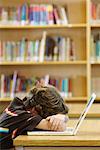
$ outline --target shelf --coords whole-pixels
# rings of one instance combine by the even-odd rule
[[[61,61],[53,61],[49,62],[51,61],[46,62],[48,61],[40,62],[28,62],[24,61],[26,62],[0,62],[1,67],[3,65],[13,65],[11,66],[18,65],[68,65],[66,64],[71,65],[85,65],[86,63],[86,61],[65,61],[67,62],[63,61],[65,62]]]
[[[67,97],[69,98],[65,98],[65,102],[77,102],[75,101],[80,102],[81,101],[82,102],[86,102],[87,101],[87,97]]]
[[[96,62],[98,61],[93,61],[95,62],[91,62],[91,65],[100,65],[100,61]]]
[[[65,100],[65,102],[74,102],[79,101],[86,102],[87,101],[87,97],[71,97],[69,98],[64,98]],[[12,101],[13,98],[7,97],[5,98],[0,98],[0,101],[4,102],[8,102]]]
[[[100,28],[100,23],[96,24],[92,24],[90,25],[92,29],[93,28]]]
[[[85,22],[84,24],[75,24],[61,25],[39,25],[35,26],[29,25],[23,25],[25,26],[20,25],[14,26],[16,25],[0,25],[0,29],[37,29],[41,28],[46,29],[51,28],[49,29],[54,28],[77,28],[86,27],[86,26]]]
[[[6,97],[4,98],[0,98],[0,102],[8,102],[12,101],[12,98]]]

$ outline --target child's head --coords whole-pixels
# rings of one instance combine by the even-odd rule
[[[46,118],[46,117],[60,113],[64,114],[68,113],[68,107],[65,105],[63,100],[58,91],[52,86],[44,86],[42,87],[34,87],[30,92],[28,96],[27,96],[23,99],[24,103],[25,106],[27,110],[32,109],[34,107],[35,109],[38,113],[40,115],[44,118]]]

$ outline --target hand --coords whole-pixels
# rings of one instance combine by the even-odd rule
[[[57,131],[62,131],[66,130],[66,123],[68,119],[69,118],[62,114],[56,114],[58,115],[53,115],[46,118],[47,121],[48,119],[48,125],[50,129],[50,130]]]

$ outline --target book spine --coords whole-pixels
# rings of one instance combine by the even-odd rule
[[[11,90],[10,97],[13,98],[14,98],[15,89],[16,87],[17,75],[17,71],[14,71],[13,78],[12,89]]]
[[[44,61],[44,57],[45,49],[46,38],[46,34],[47,34],[45,30],[43,33],[42,39],[40,43],[39,56],[39,61],[42,62]]]
[[[47,20],[49,25],[53,25],[54,24],[53,13],[53,6],[48,4],[47,7]]]
[[[99,39],[96,43],[96,57],[97,61],[100,61],[100,43]]]
[[[29,10],[29,21],[32,26],[34,24],[33,11],[33,5],[30,5]]]
[[[40,5],[40,25],[46,25],[47,23],[47,18],[46,5]]]
[[[91,4],[91,16],[92,20],[96,20],[96,3],[95,5],[92,1]]]
[[[69,86],[68,88],[69,84],[68,86],[68,80],[70,79],[66,78],[64,80],[64,93],[65,91],[64,97],[68,97],[68,90]]]
[[[36,63],[39,59],[39,40],[37,40],[35,41],[34,54],[34,60]]]
[[[71,41],[69,37],[67,37],[66,44],[67,45],[66,48],[66,60],[69,61],[70,59],[70,53],[71,45]]]
[[[27,21],[27,4],[23,4],[22,6],[21,13],[21,25],[25,25]]]
[[[53,61],[57,61],[58,59],[58,51],[59,53],[58,48],[56,45],[54,48]]]
[[[54,5],[53,11],[55,22],[55,24],[60,25],[61,24],[60,19],[58,13],[57,7],[55,6]]]
[[[3,74],[1,74],[1,98],[4,98],[4,85],[5,75]]]
[[[91,62],[94,62],[96,59],[96,55],[95,51],[96,47],[94,46],[96,46],[94,41],[94,37],[95,36],[91,35],[90,44],[90,48],[91,52],[90,50],[91,56]]]
[[[65,9],[64,7],[61,7],[62,20],[62,24],[65,25],[69,24],[68,23],[68,20]]]
[[[35,5],[33,5],[33,19],[32,24],[34,25],[38,25],[37,20],[37,6]]]
[[[20,46],[20,60],[22,63],[25,59],[25,40],[24,37],[21,41]]]
[[[68,97],[72,97],[72,79],[70,77],[68,80]]]
[[[71,38],[70,47],[70,53],[69,51],[70,55],[71,56],[69,56],[71,61],[75,60],[76,59],[75,52],[75,44],[73,40]]]

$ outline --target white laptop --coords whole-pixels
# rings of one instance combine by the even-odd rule
[[[94,92],[91,96],[91,97],[87,103],[85,108],[81,114],[77,122],[73,128],[69,127],[67,127],[65,131],[62,132],[58,131],[60,132],[56,131],[28,131],[27,134],[30,135],[40,135],[38,136],[42,135],[46,136],[47,135],[53,135],[51,136],[55,135],[54,136],[58,135],[56,136],[60,135],[64,136],[65,135],[76,135],[76,134],[79,129],[79,128],[86,116],[86,115],[94,101],[96,97],[95,93]]]

